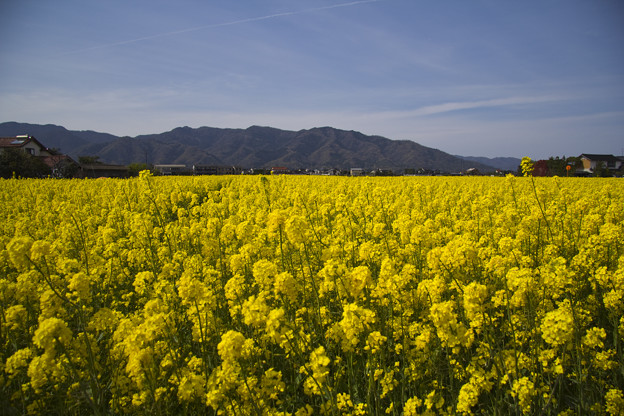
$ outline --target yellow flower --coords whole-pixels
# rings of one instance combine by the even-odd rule
[[[119,322],[121,314],[108,308],[101,308],[94,314],[89,323],[89,328],[97,331],[101,331],[114,332]]]
[[[285,228],[286,234],[288,238],[293,244],[297,246],[304,243],[308,241],[308,226],[307,222],[305,218],[299,215],[293,215],[285,222]]]
[[[379,331],[372,331],[368,336],[366,342],[365,351],[369,351],[373,354],[377,353],[383,344],[387,341],[387,337],[383,336]]]
[[[59,343],[66,347],[68,346],[72,339],[72,333],[65,322],[59,318],[51,317],[41,322],[33,337],[33,341],[35,345],[43,349],[52,353],[55,351],[56,343]]]
[[[187,402],[200,397],[204,391],[205,381],[205,376],[192,373],[188,373],[181,378],[177,393],[178,398],[183,402]]]
[[[544,317],[540,327],[543,339],[549,344],[555,347],[562,345],[572,340],[574,333],[574,321],[569,300],[567,299],[560,303],[558,308],[547,313]]]
[[[413,343],[416,349],[421,350],[425,350],[433,336],[432,331],[429,327],[424,327],[419,334],[415,336]]]
[[[267,292],[261,292],[258,296],[252,295],[243,303],[242,310],[245,324],[257,327],[264,326],[270,309],[270,308],[266,303]]]
[[[5,314],[6,324],[8,328],[12,330],[16,330],[23,326],[26,322],[27,316],[27,310],[23,305],[19,304],[18,305],[14,305],[6,309]]]
[[[318,346],[310,355],[310,367],[313,373],[317,380],[324,381],[329,372],[328,366],[331,361],[327,356],[325,350],[324,346]]]
[[[239,240],[244,241],[248,241],[253,239],[254,233],[254,225],[248,221],[243,221],[236,226],[236,235]]]
[[[442,296],[447,289],[447,286],[443,279],[439,276],[437,276],[433,279],[425,279],[419,282],[416,292],[420,300],[427,303],[431,302],[433,304],[441,301]]]
[[[28,365],[33,353],[32,349],[28,348],[24,348],[17,351],[11,356],[7,360],[4,367],[5,372],[11,375],[16,375],[22,368],[26,368]]]
[[[462,414],[472,415],[472,407],[477,404],[480,392],[478,387],[472,382],[464,383],[459,392],[457,407],[457,411]]]
[[[292,330],[288,329],[284,326],[285,322],[284,316],[285,312],[283,308],[277,308],[270,311],[266,320],[266,333],[268,337],[287,351],[290,351],[291,345],[290,347],[289,338],[292,338]]]
[[[506,277],[507,285],[512,295],[510,302],[511,306],[518,307],[522,307],[526,305],[527,297],[531,295],[535,289],[537,285],[534,272],[532,269],[514,267],[508,271]]]
[[[347,410],[353,407],[353,402],[352,402],[349,394],[343,393],[339,393],[336,398],[337,406],[338,410]]]
[[[353,351],[355,346],[357,346],[360,340],[360,335],[370,327],[375,321],[375,313],[369,309],[361,307],[354,303],[351,303],[344,306],[342,316],[342,320],[335,324],[329,331],[329,335],[335,340],[340,342],[342,347],[343,351]]]
[[[470,321],[470,327],[480,328],[483,324],[484,320],[485,304],[488,291],[485,285],[476,282],[472,282],[464,288],[463,297],[463,305],[466,316]]]
[[[30,266],[30,262],[29,258],[30,254],[30,250],[33,244],[33,240],[29,237],[16,237],[9,242],[7,246],[7,250],[9,255],[9,259],[18,270],[26,269]]]
[[[531,402],[533,397],[536,393],[534,383],[527,378],[529,377],[522,377],[522,378],[515,380],[512,387],[512,395],[519,400],[518,402],[523,414],[528,414],[531,410]]]
[[[624,396],[621,389],[611,389],[605,394],[606,408],[606,412],[613,416],[620,415],[624,415]]]
[[[148,169],[144,170],[141,170],[139,173],[139,178],[146,180],[147,180],[153,176],[152,172]]]
[[[270,398],[268,399],[277,400],[280,393],[284,392],[286,384],[282,380],[282,375],[281,371],[277,371],[273,368],[269,368],[269,369],[265,371],[261,381],[261,386],[264,396]]]
[[[602,348],[604,344],[603,341],[606,336],[606,331],[602,328],[593,327],[586,331],[586,335],[582,338],[583,345],[591,349]]]
[[[430,309],[430,317],[436,328],[438,337],[443,345],[453,348],[453,352],[458,352],[457,349],[461,344],[469,347],[472,343],[474,336],[471,329],[467,329],[464,324],[457,321],[457,316],[454,310],[453,301],[447,301],[434,304]]]
[[[373,260],[379,256],[379,251],[376,244],[370,241],[366,241],[361,244],[359,251],[359,259],[366,262]]]
[[[337,284],[340,288],[344,287],[339,282],[348,270],[345,265],[337,260],[333,259],[329,259],[324,264],[323,268],[318,273],[319,278],[322,279],[319,291],[321,296],[328,294],[336,290]]]
[[[33,242],[30,250],[30,258],[34,261],[38,261],[50,255],[51,251],[51,245],[49,242],[42,240],[38,240]]]
[[[427,409],[430,410],[435,407],[437,409],[441,409],[444,404],[445,401],[443,396],[442,395],[437,393],[436,390],[432,390],[427,396],[425,400],[425,404]]]
[[[295,416],[312,416],[314,413],[313,408],[308,404],[304,405],[306,406],[300,408],[295,412]]]
[[[276,294],[282,295],[286,297],[290,302],[295,303],[299,292],[299,285],[298,283],[289,272],[283,272],[276,275],[274,282],[274,289]]]
[[[606,351],[602,351],[596,352],[595,356],[593,360],[595,367],[605,371],[616,368],[618,362],[611,360],[617,353],[613,350],[608,350]]]
[[[144,271],[136,274],[134,281],[134,287],[136,292],[143,295],[150,285],[154,280],[154,274],[150,271]]]
[[[273,278],[278,274],[278,270],[277,266],[273,263],[265,259],[262,259],[253,264],[253,275],[257,284],[258,284],[261,290],[267,290],[272,286],[273,282]]]
[[[69,282],[68,288],[72,291],[74,296],[84,302],[88,302],[91,298],[90,285],[89,277],[83,272],[80,272],[73,275]]]
[[[286,219],[289,215],[282,210],[276,210],[268,214],[267,225],[268,231],[270,235],[275,235],[279,230],[283,228],[284,224],[286,223]]]
[[[57,359],[54,355],[46,352],[42,355],[33,357],[28,366],[27,374],[30,379],[30,385],[33,389],[35,393],[41,393],[46,385],[49,385],[50,387],[57,386],[62,382],[66,375],[62,370],[62,366],[68,364]]]
[[[397,371],[393,368],[392,370],[386,371],[381,382],[382,389],[382,393],[379,397],[384,398],[389,393],[394,390],[394,388],[400,383],[393,377]]]
[[[228,302],[230,309],[230,313],[232,317],[236,316],[236,315],[240,309],[240,302],[242,302],[243,297],[245,293],[247,287],[244,276],[240,274],[234,274],[234,276],[228,280],[224,287],[225,296]]]
[[[243,351],[243,347],[246,339],[242,334],[234,330],[230,330],[223,334],[219,343],[217,347],[218,353],[222,360],[226,361],[231,360],[231,361],[236,360],[242,356]]]
[[[309,371],[304,369],[308,376],[304,383],[305,393],[309,395],[321,395],[321,389],[327,381],[327,378],[329,374],[329,365],[331,361],[329,357],[327,357],[324,346],[318,346],[310,355],[308,366]]]
[[[522,158],[521,163],[521,169],[523,176],[531,176],[533,171],[534,167],[533,163],[530,157],[524,157]]]
[[[342,281],[346,290],[349,295],[355,299],[359,298],[364,289],[372,285],[372,279],[370,270],[365,266],[358,266],[345,275]]]
[[[403,407],[404,416],[418,416],[420,413],[419,414],[418,409],[422,404],[422,400],[420,399],[416,396],[413,397],[407,400]]]
[[[341,414],[381,413],[431,416],[437,414],[537,413],[539,409],[574,409],[578,401],[570,392],[582,394],[590,412],[621,414],[624,400],[619,382],[619,342],[624,339],[624,265],[622,237],[624,218],[624,184],[610,179],[542,178],[359,178],[280,176],[266,180],[243,176],[151,177],[146,171],[137,180],[61,181],[0,181],[0,325],[5,361],[0,361],[0,386],[9,407],[36,414],[86,410],[89,394],[103,412],[129,415],[177,409],[195,414],[205,405],[215,415]],[[375,407],[361,403],[368,398]]]
[[[198,304],[203,304],[207,296],[208,290],[205,284],[195,277],[190,273],[184,273],[177,283],[178,293],[184,305],[195,307]]]

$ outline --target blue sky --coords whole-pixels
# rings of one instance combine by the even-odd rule
[[[541,158],[584,153],[608,153],[620,155],[624,152],[624,2],[617,0],[374,0],[356,1],[334,0],[148,0],[0,0],[0,121],[60,124],[71,130],[93,130],[127,136],[163,132],[179,126],[245,128],[254,124],[294,130],[327,126],[413,141],[454,154],[469,156],[505,156]]]

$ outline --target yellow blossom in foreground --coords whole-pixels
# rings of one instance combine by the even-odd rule
[[[606,394],[606,412],[613,416],[624,414],[624,395],[620,389],[610,389]]]
[[[113,414],[318,415],[585,414],[621,414],[624,401],[621,389],[624,333],[624,183],[618,178],[426,177],[345,177],[281,175],[158,177],[146,171],[139,178],[107,180],[0,180],[0,390],[5,414]]]
[[[574,322],[570,305],[568,300],[564,300],[557,309],[551,311],[546,314],[542,322],[541,327],[542,335],[545,341],[551,345],[556,347],[571,341],[574,333]]]
[[[72,333],[65,322],[63,320],[52,317],[41,322],[33,337],[33,341],[35,345],[47,351],[53,352],[59,344],[62,346],[67,346],[72,338]]]
[[[218,348],[219,356],[225,361],[236,360],[241,357],[243,353],[243,349],[245,341],[245,337],[240,333],[233,330],[231,330],[222,335],[221,340],[217,347]]]
[[[403,408],[404,410],[404,415],[407,416],[417,416],[420,414],[417,409],[421,406],[422,402],[423,401],[416,397],[411,397],[413,398],[408,399]]]
[[[307,368],[304,368],[304,372],[308,374],[308,377],[305,382],[306,394],[311,394],[318,395],[322,394],[322,390],[326,384],[329,373],[329,365],[331,361],[327,356],[324,347],[320,346],[313,351],[310,355],[309,363]]]
[[[29,361],[33,354],[33,352],[30,348],[26,348],[17,351],[11,356],[7,360],[5,366],[5,372],[11,375],[17,374],[22,368],[27,368]]]
[[[514,381],[512,389],[512,395],[517,398],[518,402],[523,414],[528,414],[531,410],[531,402],[532,398],[535,394],[535,387],[533,382],[526,377],[523,377]]]

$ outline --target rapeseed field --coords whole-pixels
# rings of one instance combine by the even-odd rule
[[[139,178],[124,180],[0,180],[0,414],[190,415],[521,415],[624,414],[624,183],[620,178],[442,177],[361,178],[285,176],[155,177],[144,171]]]

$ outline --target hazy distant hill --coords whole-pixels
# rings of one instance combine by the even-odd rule
[[[106,142],[116,139],[116,136],[109,134],[90,131],[72,131],[60,126],[50,124],[44,125],[12,122],[0,123],[0,136],[13,136],[27,134],[35,137],[41,141],[46,147],[59,149],[61,152],[69,154],[74,150],[91,143]]]
[[[480,163],[486,165],[505,171],[517,171],[518,168],[521,162],[521,159],[512,157],[503,157],[489,158],[485,157],[465,156],[456,156],[467,161]]]
[[[247,168],[269,168],[275,166],[283,166],[293,169],[305,168],[314,169],[330,168],[345,169],[356,167],[367,169],[388,169],[397,170],[421,168],[449,172],[457,172],[473,167],[490,172],[493,168],[477,161],[467,162],[458,157],[405,140],[392,140],[378,136],[368,136],[355,131],[348,131],[327,127],[296,131],[281,130],[269,127],[252,126],[246,129],[225,129],[206,127],[195,128],[181,127],[164,133],[132,137],[122,137],[90,131],[71,131],[59,126],[26,124],[10,122],[0,124],[0,136],[9,136],[24,134],[33,135],[46,146],[56,148],[76,159],[82,155],[98,155],[103,162],[127,165],[134,162],[153,164],[202,164],[235,165]]]

